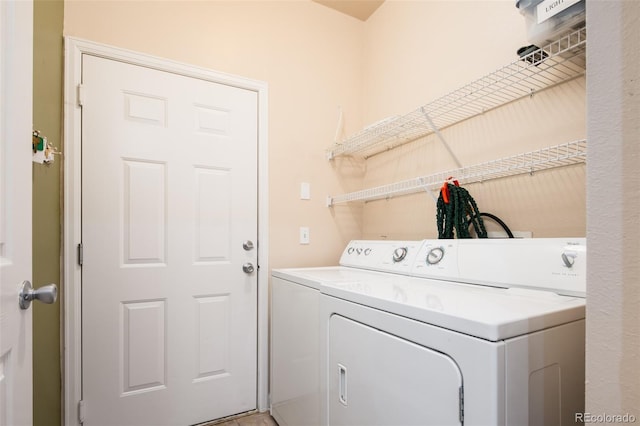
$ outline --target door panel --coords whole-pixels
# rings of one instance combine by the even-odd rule
[[[242,249],[243,240],[257,240],[257,96],[255,92],[92,56],[83,55],[82,175],[83,399],[87,408],[86,424],[149,425],[192,424],[256,409],[257,275],[242,272],[244,262],[257,263],[256,252]]]
[[[31,148],[32,116],[32,56],[33,34],[32,26],[33,6],[31,1],[0,1],[0,426],[12,426],[31,425],[32,419],[32,309],[21,310],[18,305],[19,286],[25,280],[31,280],[32,270],[32,175]]]

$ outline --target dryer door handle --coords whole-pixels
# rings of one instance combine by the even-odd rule
[[[346,406],[347,404],[347,368],[342,365],[338,363],[338,374],[339,392],[338,394],[339,398],[339,402]]]

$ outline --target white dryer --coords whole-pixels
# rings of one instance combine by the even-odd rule
[[[305,336],[315,343],[312,348],[315,380],[307,391],[311,391],[314,410],[301,409],[294,423],[278,416],[278,392],[272,392],[274,417],[284,424],[314,424],[333,425],[550,425],[574,423],[575,413],[584,412],[584,293],[586,249],[584,239],[539,239],[531,240],[425,240],[416,251],[414,242],[382,249],[379,242],[367,252],[369,242],[353,242],[345,249],[340,264],[351,265],[370,261],[377,263],[369,269],[395,268],[403,273],[358,271],[352,266],[321,271],[313,268],[279,273],[282,280],[292,283],[307,280],[316,282],[314,309],[304,310],[317,321]],[[273,341],[274,366],[279,362],[278,343]],[[282,383],[281,370],[274,368],[272,380]],[[395,265],[404,261],[411,264],[410,271]],[[273,310],[275,339],[278,314]],[[294,366],[291,359],[282,365]],[[305,411],[317,414],[306,418]],[[292,392],[289,402],[297,400]],[[409,255],[394,263],[404,253]]]

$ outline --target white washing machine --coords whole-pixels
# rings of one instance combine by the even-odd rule
[[[321,395],[320,359],[320,293],[322,283],[349,283],[366,285],[370,281],[386,276],[393,277],[410,274],[413,260],[422,245],[422,241],[352,241],[342,255],[340,266],[328,267],[272,270],[271,301],[270,390],[271,413],[280,426],[320,425],[321,419]],[[381,271],[392,271],[392,275]]]
[[[421,242],[392,242],[388,248],[382,242],[353,242],[345,249],[341,261],[343,268],[311,268],[274,272],[274,295],[272,357],[272,412],[281,425],[323,424],[328,425],[554,425],[574,423],[574,413],[584,412],[584,304],[586,247],[584,239],[536,239],[532,240],[428,240]],[[296,329],[305,322],[290,316],[286,330],[303,335],[307,341],[286,339],[279,312],[298,304],[295,298],[278,307],[279,285],[305,287],[314,292],[314,301],[301,314],[313,322],[311,329]],[[282,340],[305,349],[301,353],[282,346]],[[302,359],[309,361],[304,368],[286,373]],[[306,389],[289,385],[296,382],[308,384]],[[369,272],[359,269],[364,267],[388,272]],[[311,396],[303,406],[301,395]],[[409,271],[398,263],[411,264]]]

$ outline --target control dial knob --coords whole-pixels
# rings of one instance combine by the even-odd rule
[[[407,253],[407,248],[405,247],[399,247],[394,250],[393,255],[393,261],[397,263],[401,261],[406,257]]]
[[[575,252],[566,252],[561,254],[561,257],[565,266],[568,268],[572,268],[575,262],[577,255]]]
[[[431,249],[428,253],[426,258],[426,262],[431,265],[433,265],[437,264],[443,259],[444,255],[444,249],[441,247],[436,247]]]

